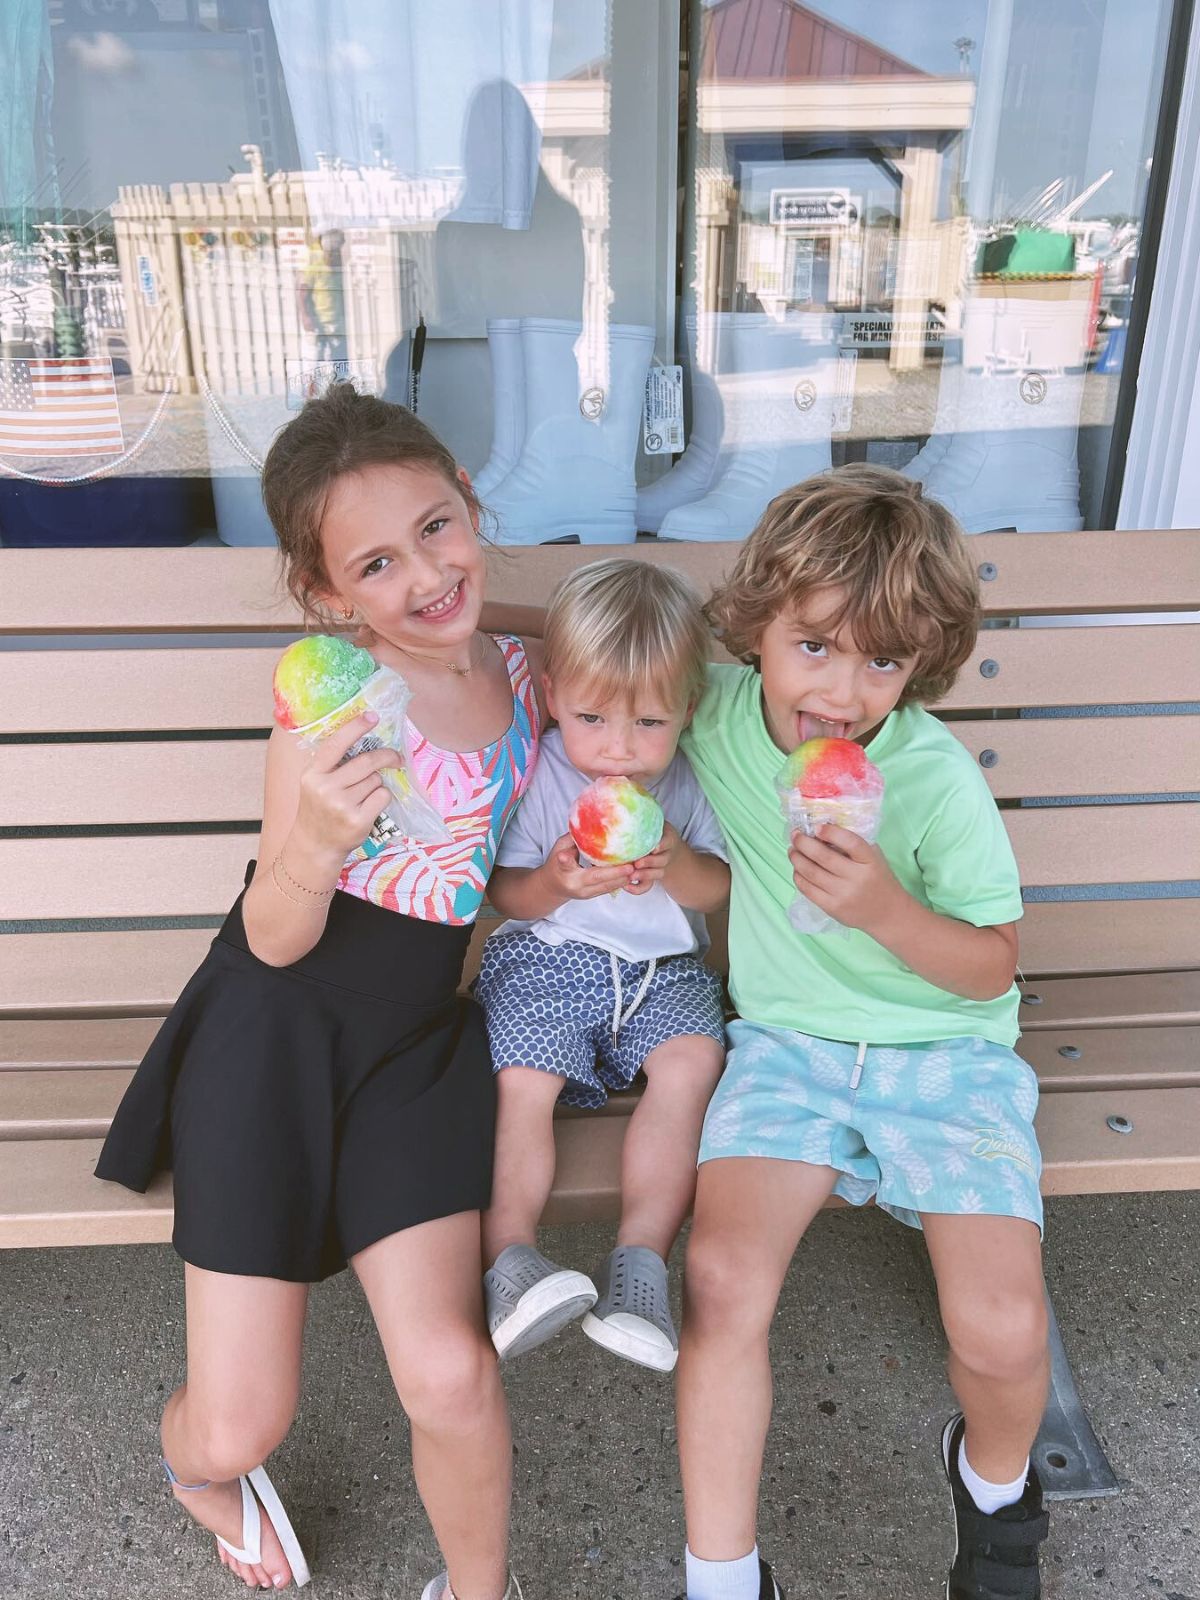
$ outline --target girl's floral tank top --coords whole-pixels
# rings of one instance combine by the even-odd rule
[[[338,889],[415,918],[451,924],[471,924],[478,915],[503,828],[522,796],[532,774],[539,736],[539,714],[533,680],[521,642],[511,635],[495,637],[506,663],[513,694],[513,719],[501,738],[480,751],[458,752],[439,749],[409,724],[409,752],[415,773],[434,807],[454,836],[451,842],[427,845],[399,839],[372,856],[362,847],[348,857],[337,884]]]

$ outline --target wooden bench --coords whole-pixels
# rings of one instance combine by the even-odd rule
[[[237,891],[254,846],[272,665],[299,619],[277,590],[271,552],[202,550],[0,552],[0,677],[0,1247],[166,1241],[172,1222],[168,1178],[143,1197],[91,1177],[100,1142],[131,1073]],[[1164,899],[1161,886],[1200,877],[1200,715],[1113,715],[1121,707],[1200,702],[1200,626],[1172,625],[988,628],[943,710],[982,766],[1004,813],[1030,899],[1021,929],[1023,1049],[1044,1089],[1038,1123],[1049,1195],[1200,1187],[1200,918],[1194,885]],[[983,536],[973,540],[989,619],[1200,608],[1200,532]],[[631,1101],[623,1098],[599,1116],[559,1118],[560,1162],[550,1221],[569,1222],[615,1215],[620,1148]],[[492,597],[506,604],[541,604],[564,571],[603,552],[555,545],[497,556]],[[616,553],[676,565],[706,591],[731,562],[734,547],[642,544]],[[1060,719],[1020,714],[1054,707],[1094,707],[1098,715]],[[1140,884],[1155,898],[1111,898]]]

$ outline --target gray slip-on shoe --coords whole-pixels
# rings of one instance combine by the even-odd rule
[[[531,1245],[508,1245],[484,1276],[486,1311],[489,1333],[501,1359],[522,1354],[551,1338],[561,1328],[587,1311],[596,1302],[597,1290],[591,1279],[581,1272],[557,1267]]]
[[[662,1372],[672,1371],[678,1358],[678,1339],[669,1308],[667,1269],[661,1257],[646,1247],[624,1246],[612,1251],[599,1275],[599,1299],[583,1320],[582,1329],[590,1339],[625,1359]]]

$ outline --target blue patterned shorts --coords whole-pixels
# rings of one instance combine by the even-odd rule
[[[640,1004],[614,1038],[613,1025],[617,995],[609,953],[573,940],[554,947],[527,930],[488,938],[474,992],[485,1013],[494,1070],[520,1064],[567,1078],[559,1103],[589,1108],[603,1106],[609,1093],[628,1088],[653,1050],[670,1039],[699,1034],[725,1046],[722,986],[717,974],[690,955],[661,959]],[[617,960],[623,1008],[633,1001],[644,979],[648,963]]]
[[[816,1038],[789,1029],[736,1020],[729,1026],[729,1061],[706,1114],[699,1163],[727,1157],[766,1157],[830,1166],[840,1171],[834,1192],[857,1206],[872,1200],[911,1226],[920,1227],[919,1213],[990,1214],[1024,1218],[1042,1227],[1041,1160],[1033,1125],[1039,1092],[1034,1071],[1010,1048],[973,1036],[896,1047],[859,1045]]]

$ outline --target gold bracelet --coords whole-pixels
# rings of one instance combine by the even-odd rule
[[[289,871],[282,859],[282,851],[280,851],[275,859],[275,864],[292,887],[302,893],[321,900],[330,899],[335,892],[334,888],[319,891],[311,889],[297,881]]]
[[[272,865],[271,880],[277,891],[290,902],[304,909],[311,911],[320,909],[330,901],[335,891],[331,890],[317,899],[301,900],[287,890],[279,880],[279,870],[283,871],[285,877],[293,882],[277,856]],[[304,890],[302,885],[295,885],[309,895],[317,895],[316,891]]]

